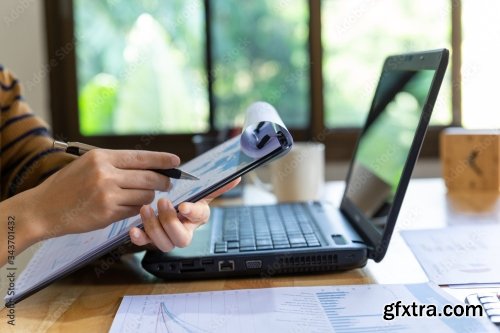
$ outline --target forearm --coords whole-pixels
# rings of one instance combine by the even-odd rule
[[[76,157],[53,148],[53,138],[50,137],[48,125],[41,119],[32,113],[29,106],[22,98],[22,89],[13,76],[8,70],[0,68],[0,83],[10,89],[0,89],[0,104],[2,108],[0,115],[0,141],[2,145],[0,164],[1,175],[0,180],[0,200],[4,200],[24,191],[33,188],[41,183],[51,174],[73,161]]]
[[[17,255],[30,246],[38,241],[41,237],[41,231],[35,220],[36,214],[32,213],[33,208],[28,204],[29,202],[26,197],[29,196],[29,191],[27,191],[0,202],[0,267],[13,259],[12,257]]]

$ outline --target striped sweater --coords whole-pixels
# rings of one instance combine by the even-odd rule
[[[52,149],[52,139],[47,125],[44,121],[34,115],[22,96],[21,86],[9,70],[0,65],[0,158],[0,180],[1,184],[0,201],[23,191],[36,186],[49,176],[74,159],[75,158],[63,152]]]

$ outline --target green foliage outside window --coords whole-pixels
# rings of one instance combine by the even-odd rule
[[[205,5],[203,0],[74,0],[75,27],[80,131],[85,135],[163,133],[197,133],[210,131],[208,77],[213,78],[214,126],[218,129],[241,125],[246,107],[255,101],[264,100],[274,105],[288,126],[294,128],[307,128],[310,117],[310,61],[308,51],[308,36],[309,7],[307,0],[210,0],[211,72],[207,74]],[[384,58],[388,55],[416,50],[450,47],[450,5],[448,0],[399,1],[385,0],[322,0],[323,87],[325,127],[358,127],[363,123]],[[450,74],[448,70],[431,120],[431,124],[448,124],[451,119]]]
[[[76,26],[79,99],[80,129],[83,135],[117,134],[166,133],[188,133],[208,131],[208,100],[207,83],[204,65],[205,54],[204,31],[204,11],[202,2],[198,0],[137,0],[133,1],[123,0],[75,0],[75,18]]]
[[[303,128],[308,125],[309,107],[309,61],[307,45],[308,41],[308,13],[307,0],[272,1],[264,0],[243,1],[235,0],[213,0],[212,4],[214,67],[213,72],[215,79],[214,88],[216,108],[215,118],[217,128],[231,126],[248,105],[257,100],[264,100],[275,106],[288,127]]]

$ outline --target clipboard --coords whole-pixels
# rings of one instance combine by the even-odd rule
[[[182,169],[196,176],[201,179],[193,182],[171,179],[172,187],[168,192],[156,192],[152,207],[156,207],[159,198],[167,197],[173,204],[176,209],[181,202],[195,202],[199,200],[248,172],[262,165],[287,153],[293,145],[293,139],[274,107],[265,102],[255,102],[246,111],[245,125],[241,134],[215,147],[181,166]],[[49,285],[53,282],[73,272],[96,259],[130,241],[128,234],[129,229],[134,226],[142,228],[140,214],[114,223],[107,227],[99,230],[78,234],[71,234],[47,240],[40,247],[15,282],[14,288],[8,292],[4,299],[7,307],[12,305],[26,298]]]

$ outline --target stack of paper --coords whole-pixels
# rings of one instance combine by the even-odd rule
[[[484,225],[482,226],[460,226],[441,229],[415,230],[401,231],[402,235],[425,271],[430,281],[440,285],[487,284],[500,284],[500,266],[497,261],[500,253],[500,244],[498,240],[500,235],[500,225]]]

